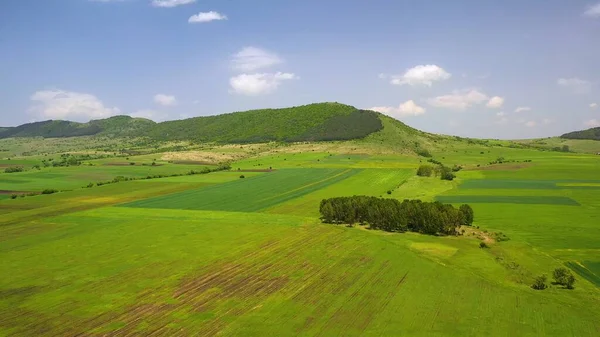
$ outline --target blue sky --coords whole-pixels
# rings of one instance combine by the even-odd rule
[[[269,0],[1,0],[0,5],[0,125],[7,126],[48,119],[67,119],[81,121],[121,114],[149,117],[155,120],[177,119],[259,108],[292,106],[324,101],[334,101],[381,111],[425,131],[465,136],[493,138],[523,138],[551,136],[600,124],[600,2],[581,0],[508,0],[498,1],[466,0],[326,0],[283,1]]]

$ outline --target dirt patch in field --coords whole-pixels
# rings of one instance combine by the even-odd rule
[[[32,193],[29,191],[25,191],[7,190],[0,190],[0,195],[8,195],[17,194],[21,194]]]
[[[206,165],[206,163],[217,164],[222,162],[229,161],[243,157],[243,154],[233,153],[222,153],[203,151],[187,151],[183,152],[168,152],[162,155],[161,160],[172,161],[200,162],[205,163],[202,165]]]
[[[135,165],[131,165],[129,162],[119,163],[114,162],[112,163],[107,163],[103,165],[108,166],[133,166]]]
[[[478,170],[487,171],[502,170],[511,171],[518,170],[526,168],[533,166],[533,164],[527,163],[520,163],[518,164],[497,164],[485,166],[475,167],[466,168],[465,170]]]
[[[172,161],[173,164],[193,165],[212,165],[212,166],[216,165],[216,163],[207,161],[203,161],[185,160],[175,160],[177,161]]]
[[[236,170],[231,172],[270,172],[277,171],[274,169],[245,169],[243,170]]]
[[[136,163],[133,165],[132,165],[128,162],[122,163],[118,163],[115,162],[111,163],[107,163],[103,165],[106,166],[162,166],[165,164],[159,164],[155,163],[154,165],[146,163]]]

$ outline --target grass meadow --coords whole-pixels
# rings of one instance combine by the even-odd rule
[[[162,166],[110,165],[110,160],[96,161],[93,166],[61,167],[0,175],[0,190],[28,191],[55,188],[72,191],[13,199],[0,193],[0,332],[0,336],[123,336],[127,335],[326,336],[596,336],[600,333],[600,156],[517,149],[452,145],[446,152],[432,154],[447,165],[464,165],[453,182],[415,176],[416,168],[428,158],[381,153],[368,155],[358,150],[340,155],[331,149],[303,152],[288,146],[236,160],[228,172],[133,181],[83,188],[87,183],[121,176],[140,177],[151,174],[181,173],[204,166],[159,162]],[[322,224],[318,218],[319,202],[326,197],[363,195],[471,204],[475,212],[475,226],[462,236],[437,237],[410,233],[388,233],[353,227]],[[535,277],[562,266],[573,269],[577,278],[574,291],[553,285],[539,292],[530,287]],[[480,248],[481,237],[490,237],[501,231],[509,240],[491,240],[488,249]],[[488,164],[500,156],[516,162]],[[154,161],[148,155],[135,162]]]

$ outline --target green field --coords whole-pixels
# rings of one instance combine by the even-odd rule
[[[404,140],[388,135],[389,145],[377,145],[380,136],[346,142],[229,146],[207,145],[197,153],[238,154],[229,171],[132,181],[82,188],[90,182],[110,180],[117,176],[140,177],[157,174],[172,175],[202,169],[203,165],[177,164],[157,153],[90,160],[92,166],[56,167],[0,175],[0,190],[25,192],[53,188],[71,191],[12,199],[8,193],[0,196],[0,336],[104,336],[138,335],[313,336],[598,336],[600,332],[600,181],[600,158],[592,155],[509,148],[499,141],[479,145],[450,139],[431,154],[447,165],[465,165],[454,181],[443,181],[436,177],[416,177],[416,168],[428,159],[402,152],[390,152],[389,144],[400,147]],[[322,224],[318,218],[321,199],[354,195],[472,204],[475,214],[474,226],[461,236],[430,236],[413,233],[389,233],[353,227]],[[572,291],[553,285],[542,292],[530,288],[534,278],[562,265],[574,270],[577,280]],[[37,155],[12,157],[10,161],[33,165],[41,160]],[[489,165],[500,156],[516,162]],[[494,232],[503,232],[508,241],[493,240]],[[489,250],[478,247],[488,237]],[[7,144],[26,144],[7,140]]]

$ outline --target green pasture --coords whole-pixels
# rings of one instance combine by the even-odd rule
[[[240,179],[220,185],[209,186],[195,190],[138,201],[122,206],[131,207],[158,208],[205,210],[216,210],[249,212],[261,210],[275,205],[285,201],[293,199],[328,186],[356,174],[360,170],[348,169],[284,169],[249,178]]]
[[[523,205],[524,204],[535,204],[558,205],[580,206],[578,202],[570,198],[561,196],[506,196],[486,195],[488,196],[480,195],[456,195],[454,196],[440,196],[435,199],[443,203],[452,203],[456,204],[461,203],[507,203]]]
[[[403,184],[410,177],[414,175],[414,171],[406,169],[365,169],[343,180],[320,189],[300,197],[281,203],[270,208],[267,211],[272,213],[319,216],[319,205],[321,200],[328,198],[339,196],[365,195],[378,196],[383,196],[387,195],[387,191],[393,191]]]
[[[508,261],[517,255],[506,254],[502,248],[488,252],[477,247],[477,242],[458,238],[439,238],[416,235],[386,235],[316,223],[315,219],[273,214],[108,207],[50,217],[38,223],[48,227],[45,231],[22,235],[4,243],[0,249],[2,274],[12,276],[0,280],[2,333],[21,335],[36,331],[48,331],[60,335],[93,334],[148,334],[299,335],[496,335],[503,331],[517,331],[523,336],[546,334],[594,335],[600,311],[586,286],[576,292],[553,289],[540,293],[532,291],[527,285],[503,281],[518,277],[518,273],[496,262],[499,258]],[[552,260],[533,252],[534,256],[552,265]]]
[[[583,261],[583,263],[577,262],[570,262],[572,261],[566,263],[567,266],[573,270],[579,275],[600,288],[600,262],[593,262]]]
[[[599,157],[590,155],[507,148],[503,142],[490,141],[487,145],[429,138],[433,157],[447,165],[466,165],[452,182],[435,177],[416,177],[416,168],[428,158],[386,152],[403,142],[377,146],[377,135],[364,140],[282,146],[275,144],[263,145],[265,153],[249,148],[244,150],[249,157],[232,163],[232,171],[125,182],[80,189],[90,182],[111,180],[116,176],[138,177],[200,170],[203,166],[171,164],[157,160],[163,166],[142,166],[160,158],[160,154],[93,160],[93,166],[51,168],[12,174],[0,173],[0,190],[39,191],[47,187],[73,191],[13,199],[0,193],[0,336],[154,335],[295,336],[597,336],[600,329],[600,218]],[[391,233],[319,223],[318,206],[323,198],[353,195],[471,204],[475,213],[474,232],[491,237],[501,231],[509,240],[489,243],[490,248],[480,249],[481,238],[473,234],[443,237],[406,233]],[[541,292],[530,288],[535,277],[566,265],[577,274],[574,291],[553,285]],[[488,165],[499,156],[516,162]],[[133,162],[137,165],[111,166],[117,161]],[[208,151],[239,151],[234,147]]]
[[[171,164],[162,166],[132,166],[128,165],[120,166],[83,166],[60,167],[43,168],[39,170],[33,170],[17,173],[0,173],[0,190],[21,191],[39,191],[49,188],[64,190],[75,189],[84,187],[90,183],[93,183],[109,181],[118,176],[141,178],[149,176],[160,175],[183,174],[191,170],[200,171],[204,166],[192,165],[175,165]]]

